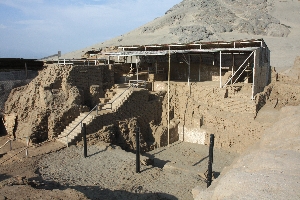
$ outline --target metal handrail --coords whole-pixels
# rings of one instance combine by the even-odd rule
[[[6,144],[3,144],[0,148],[0,149],[4,147],[9,141],[10,143],[10,151],[11,149],[11,142],[12,140],[10,138],[9,140],[4,143]]]
[[[131,81],[132,82],[138,82],[136,84],[132,83],[132,85],[138,87],[139,86],[139,82],[144,83],[145,88],[146,86],[146,82],[148,81],[142,80],[129,80],[129,85]]]
[[[112,104],[118,99],[128,90],[129,90],[129,89],[134,87],[134,84],[132,84],[128,83],[130,84],[128,88],[127,88],[117,97],[111,102],[107,102],[106,104],[110,104],[111,105],[110,108],[106,108],[109,109],[113,110],[112,109]]]
[[[236,74],[248,60],[252,55],[254,52],[254,50],[247,58],[240,66],[231,77],[231,79],[230,77],[227,81],[222,87],[225,87],[233,78]]]
[[[102,104],[97,104],[83,119],[70,131],[69,132],[69,133],[61,137],[67,137],[67,144],[68,142],[68,137],[71,133],[72,131],[76,129],[79,124],[82,124],[83,120],[84,121],[96,108],[98,112],[98,106]],[[81,126],[82,128],[82,125]]]

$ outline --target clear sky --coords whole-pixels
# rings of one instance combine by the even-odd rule
[[[183,0],[0,0],[0,58],[12,57],[21,58],[40,58],[51,55],[56,54],[58,50],[62,50],[62,54],[75,50],[81,49],[126,33],[154,19],[163,15],[170,8]]]

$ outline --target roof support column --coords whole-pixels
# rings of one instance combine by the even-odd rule
[[[254,100],[255,84],[255,71],[257,62],[256,61],[256,50],[254,50],[254,59],[253,70],[252,68],[253,72],[253,74],[252,72],[253,76],[252,91],[251,101],[252,100]]]
[[[138,77],[138,73],[139,73],[138,69],[138,65],[137,56],[136,57],[136,67],[137,73],[136,71],[137,75],[137,87],[139,84],[138,79],[139,81]]]
[[[235,62],[235,56],[233,52],[232,54],[232,71],[231,69],[232,72],[231,77],[233,77],[234,70]],[[231,85],[232,83],[232,78],[231,80]]]
[[[190,70],[191,60],[191,56],[192,55],[188,54],[189,59],[188,68],[188,86],[190,86]]]
[[[220,88],[222,88],[222,78],[221,80],[222,77],[222,73],[221,75],[222,69],[222,54],[220,50]]]
[[[168,98],[168,102],[167,106],[168,106],[167,112],[167,116],[168,120],[167,118],[168,134],[168,146],[169,148],[170,140],[170,75],[171,59],[171,54],[170,45],[169,48],[169,60],[168,75],[168,94],[167,92]]]

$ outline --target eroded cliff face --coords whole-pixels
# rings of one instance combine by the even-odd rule
[[[18,138],[30,137],[33,142],[40,142],[58,135],[62,130],[82,112],[88,111],[91,102],[95,96],[100,97],[104,95],[102,81],[106,71],[105,67],[95,67],[91,68],[87,66],[60,66],[52,65],[39,72],[39,75],[29,83],[29,84],[12,90],[5,104],[5,122],[8,134],[13,135]],[[96,83],[101,83],[99,87],[93,87]],[[100,91],[94,91],[96,89]]]

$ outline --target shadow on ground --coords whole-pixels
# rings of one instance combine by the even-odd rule
[[[0,182],[4,180],[9,179],[11,176],[4,174],[0,174]]]
[[[163,193],[153,193],[148,191],[144,191],[142,186],[135,187],[134,185],[132,188],[132,192],[127,191],[123,190],[113,190],[102,188],[99,186],[82,186],[78,185],[74,186],[69,186],[61,185],[59,182],[42,180],[42,178],[40,177],[34,177],[36,178],[31,178],[30,181],[31,182],[37,183],[37,185],[32,186],[37,189],[52,190],[56,189],[61,190],[72,189],[82,193],[83,194],[89,199],[93,199],[98,200],[96,199],[115,200],[129,200],[127,199],[134,200],[176,200],[178,199],[174,196],[169,194]]]

